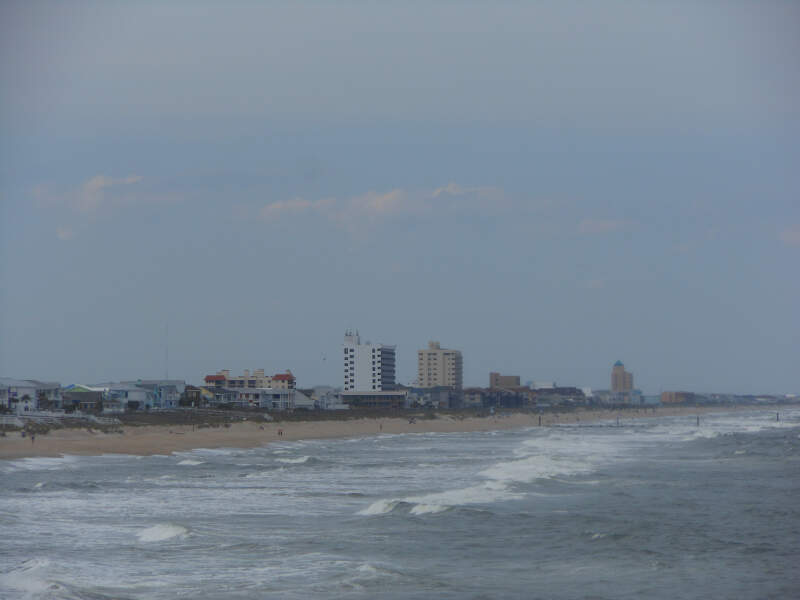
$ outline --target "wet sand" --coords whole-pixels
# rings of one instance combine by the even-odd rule
[[[127,454],[138,455],[167,454],[201,448],[218,448],[223,447],[250,448],[263,446],[278,441],[359,437],[381,434],[395,434],[433,432],[462,432],[504,430],[539,426],[539,414],[500,411],[497,416],[460,418],[452,415],[441,415],[434,419],[418,419],[413,424],[406,418],[377,418],[330,421],[297,421],[280,423],[252,421],[232,423],[230,427],[198,428],[188,425],[154,426],[125,426],[122,433],[107,433],[86,429],[52,429],[48,434],[36,436],[33,443],[29,437],[22,438],[19,432],[8,432],[6,437],[0,437],[0,459],[73,455]],[[589,424],[608,420],[615,424],[618,417],[621,425],[639,418],[683,415],[689,418],[712,411],[730,411],[755,407],[677,407],[633,408],[612,411],[579,409],[564,413],[545,413],[541,415],[541,426],[552,426],[562,424]]]

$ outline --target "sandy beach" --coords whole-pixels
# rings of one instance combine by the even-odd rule
[[[327,421],[262,422],[252,421],[233,423],[228,427],[199,428],[188,425],[122,427],[122,433],[104,433],[95,429],[54,429],[45,435],[37,435],[33,442],[30,437],[22,437],[19,432],[8,432],[5,437],[0,437],[0,459],[16,459],[28,457],[49,457],[65,455],[131,454],[136,455],[167,454],[201,448],[218,448],[223,447],[254,448],[278,441],[356,437],[383,434],[397,434],[431,432],[463,432],[500,430],[540,426],[539,414],[511,412],[481,418],[441,415],[433,419],[416,419],[415,423],[406,418],[379,418]],[[619,421],[623,425],[633,419],[683,415],[689,418],[715,410],[730,411],[752,407],[681,407],[634,408],[619,410],[591,410],[583,409],[562,413],[546,413],[541,416],[541,426],[552,426],[562,424],[589,424],[601,421]]]

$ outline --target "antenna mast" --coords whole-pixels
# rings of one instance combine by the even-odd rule
[[[165,326],[165,379],[168,380],[169,378],[168,364],[169,358],[169,338],[168,321]]]

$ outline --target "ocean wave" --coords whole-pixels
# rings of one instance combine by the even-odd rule
[[[172,524],[157,524],[141,531],[136,534],[139,542],[150,543],[163,541],[178,537],[184,537],[189,534],[189,530],[183,526]]]
[[[60,457],[33,457],[10,461],[3,465],[8,472],[23,470],[37,471],[44,470],[58,470],[71,467],[78,462],[79,457],[71,455],[64,455]]]
[[[5,589],[23,593],[28,596],[38,596],[45,593],[51,589],[51,584],[44,576],[51,563],[47,558],[32,558],[21,563],[4,572],[0,572],[0,593]]]
[[[585,459],[570,458],[554,456],[536,455],[525,458],[506,462],[498,463],[479,473],[490,479],[501,482],[510,482],[528,483],[539,479],[587,473],[593,471],[594,465]]]
[[[411,508],[410,513],[415,515],[430,514],[434,514],[446,511],[451,509],[451,506],[436,504],[416,504]]]
[[[312,457],[308,456],[302,456],[295,458],[280,458],[276,459],[276,463],[277,462],[288,464],[303,464],[308,462]]]
[[[394,510],[401,502],[401,500],[391,500],[383,499],[372,503],[372,504],[358,512],[357,514],[368,516],[386,514]]]
[[[205,461],[196,460],[190,459],[186,459],[177,463],[178,466],[195,466],[203,464],[205,464]]]
[[[474,486],[442,491],[419,496],[414,496],[396,499],[382,499],[374,502],[356,514],[368,516],[387,514],[399,509],[407,509],[410,514],[416,515],[441,513],[455,507],[480,504],[490,504],[504,500],[509,500],[522,497],[522,494],[511,492],[505,485],[490,481]]]

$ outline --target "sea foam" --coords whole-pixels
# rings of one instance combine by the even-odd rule
[[[276,459],[276,463],[277,462],[288,464],[303,464],[309,461],[310,456],[302,456],[297,458],[280,458]]]
[[[163,541],[177,537],[183,537],[189,534],[188,529],[179,525],[169,524],[160,524],[144,529],[136,534],[140,542],[150,543]]]
[[[7,571],[0,573],[0,593],[5,589],[11,588],[16,591],[22,592],[28,597],[38,597],[46,592],[51,588],[51,584],[47,581],[44,575],[49,569],[50,561],[45,558],[34,558],[23,562]]]

